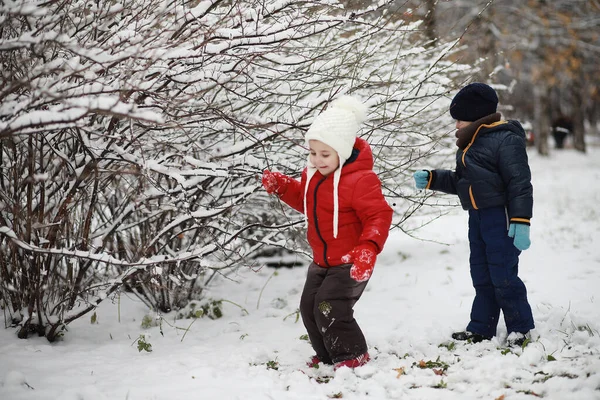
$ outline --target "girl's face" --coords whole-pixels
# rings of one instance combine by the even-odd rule
[[[339,167],[339,157],[337,153],[333,148],[322,142],[317,140],[309,140],[310,154],[309,158],[311,163],[315,166],[322,175],[326,176],[332,173]]]

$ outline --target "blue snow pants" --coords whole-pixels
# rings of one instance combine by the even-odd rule
[[[508,334],[515,332],[525,333],[534,328],[534,322],[531,308],[527,299],[527,291],[525,285],[518,276],[518,258],[521,252],[513,245],[513,238],[508,236],[508,218],[504,207],[493,207],[491,208],[469,211],[470,271],[474,288],[476,293],[467,330],[488,337],[495,337],[500,311],[502,310]]]

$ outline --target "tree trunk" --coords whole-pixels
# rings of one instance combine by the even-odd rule
[[[436,20],[435,13],[437,0],[426,0],[427,13],[424,19],[425,30],[428,41],[428,47],[434,47],[437,41],[436,26]]]
[[[572,94],[573,102],[573,130],[572,134],[573,138],[573,146],[577,151],[586,152],[584,119],[584,104],[583,87],[581,80],[575,80],[572,88],[573,92]]]
[[[592,98],[587,110],[588,110],[586,114],[586,118],[589,124],[589,130],[587,133],[591,135],[599,135],[600,131],[598,130],[598,126],[599,122],[598,117],[600,114],[600,98],[597,96],[592,97]]]
[[[535,144],[540,155],[549,156],[548,139],[550,127],[547,109],[548,100],[547,95],[543,89],[535,85],[533,93],[534,110],[534,120],[533,124],[535,137],[534,138]]]

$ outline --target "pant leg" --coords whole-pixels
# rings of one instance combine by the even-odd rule
[[[481,212],[477,210],[469,210],[469,228],[468,232],[470,251],[470,272],[475,292],[475,297],[472,305],[470,317],[471,319],[467,327],[468,331],[488,337],[492,337],[496,335],[496,330],[500,312],[500,306],[496,299],[496,295],[492,280],[487,258],[486,244],[482,235],[482,229]]]
[[[328,269],[320,267],[312,262],[309,266],[305,283],[300,302],[300,311],[303,323],[306,329],[311,344],[318,358],[323,362],[327,364],[333,364],[328,351],[324,343],[323,336],[317,323],[315,315],[315,298],[324,281]]]
[[[353,307],[361,296],[368,282],[357,282],[351,278],[349,272],[351,264],[327,268],[325,268],[326,272],[325,277],[314,299],[314,317],[325,347],[331,360],[335,363],[354,358],[365,353],[368,349],[364,335],[353,315]]]
[[[564,142],[567,134],[566,132],[558,131],[559,132],[554,132],[554,137],[556,145],[556,148],[560,149],[564,148]]]
[[[486,255],[488,263],[496,300],[502,310],[508,333],[515,332],[525,333],[534,328],[534,322],[531,308],[528,302],[526,286],[518,276],[518,265],[520,252],[514,245],[514,239],[508,236],[508,227],[506,213],[504,207],[482,210],[481,217],[482,222],[481,229],[483,239],[486,244]]]

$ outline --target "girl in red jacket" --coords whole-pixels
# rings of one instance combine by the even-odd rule
[[[393,212],[382,194],[380,181],[373,169],[373,158],[371,148],[365,140],[357,137],[359,127],[366,117],[366,106],[356,98],[345,96],[333,101],[328,109],[316,117],[306,134],[305,141],[310,150],[307,165],[299,181],[277,172],[264,171],[262,179],[263,186],[269,194],[276,194],[291,207],[304,214],[307,220],[307,238],[313,252],[313,260],[308,269],[307,276],[300,303],[301,316],[316,354],[308,364],[312,367],[320,362],[334,365],[335,370],[344,366],[352,368],[363,365],[370,360],[364,336],[353,315],[353,306],[361,296],[373,271],[377,255],[381,252],[388,236]]]

